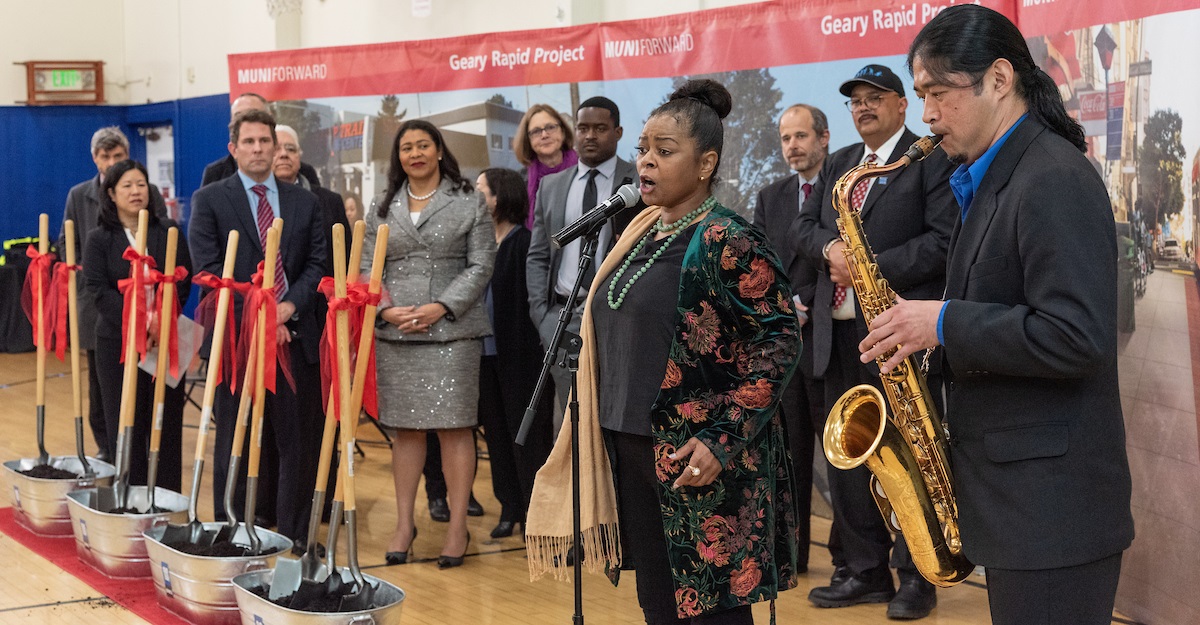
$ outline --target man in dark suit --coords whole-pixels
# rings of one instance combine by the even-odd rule
[[[576,147],[580,162],[575,166],[541,180],[534,207],[534,220],[528,258],[527,282],[531,316],[545,347],[549,346],[561,310],[568,300],[577,273],[582,240],[577,240],[559,250],[550,237],[609,197],[621,186],[638,180],[636,168],[616,155],[617,145],[623,134],[618,106],[606,97],[592,97],[581,103],[576,116]],[[618,235],[637,212],[635,206],[622,212],[603,227],[593,269],[584,283],[584,291],[577,301],[581,307],[592,276]],[[565,408],[570,386],[569,371],[557,365],[551,369],[561,405]],[[568,330],[578,334],[582,314],[576,314]],[[562,414],[556,414],[554,426],[556,432],[561,424]]]
[[[201,187],[234,176],[238,170],[238,164],[232,155],[228,155],[207,165],[204,170],[202,177]],[[240,113],[250,110],[258,110],[269,113],[269,104],[265,98],[255,93],[247,92],[238,96],[231,105],[231,119],[235,117]],[[314,187],[320,187],[320,182],[316,171],[310,164],[300,163],[299,174]]]
[[[794,173],[771,184],[759,191],[752,222],[764,231],[788,272],[801,325],[802,339],[806,345],[811,344],[812,332],[808,319],[817,280],[817,271],[811,262],[791,245],[788,232],[799,216],[801,205],[813,191],[828,153],[829,135],[827,118],[821,110],[806,104],[796,104],[784,111],[779,120],[780,139],[784,158]],[[799,536],[798,568],[801,573],[807,569],[810,540],[811,502],[815,437],[822,431],[825,419],[823,382],[813,377],[811,348],[802,351],[798,372],[784,391],[781,409],[787,429],[795,473]]]
[[[1065,623],[1092,625],[1110,623],[1123,552],[1132,542],[1131,485],[1117,372],[1117,270],[1115,228],[1105,185],[1083,154],[1086,144],[1081,127],[1066,114],[1055,82],[1034,64],[1022,34],[1006,17],[982,6],[965,5],[946,9],[921,30],[907,55],[916,90],[925,99],[924,120],[940,135],[945,153],[959,166],[950,181],[962,215],[950,244],[945,297],[931,301],[903,301],[879,316],[861,346],[864,360],[901,345],[886,367],[916,351],[939,345],[947,383],[949,444],[963,548],[970,561],[986,567],[992,622],[998,625]],[[962,32],[975,33],[969,46],[958,44]]]
[[[75,257],[81,260],[91,231],[99,225],[98,217],[102,200],[101,188],[106,170],[112,165],[129,158],[129,141],[116,125],[96,130],[91,140],[91,155],[98,171],[97,175],[70,188],[65,204],[63,220],[73,220],[75,224]],[[93,297],[87,295],[83,275],[80,271],[77,275],[80,347],[86,351],[88,364],[89,392],[89,400],[89,425],[98,447],[97,458],[106,461],[115,456],[115,450],[108,448],[103,406],[99,399],[101,392],[95,355],[97,314]],[[161,218],[166,217],[165,202],[158,188],[152,183],[149,187],[150,209]],[[66,258],[65,231],[60,230],[57,246],[62,261]]]
[[[876,364],[859,362],[857,344],[868,333],[852,289],[833,205],[834,184],[846,172],[864,162],[888,163],[897,160],[918,137],[904,126],[907,100],[900,79],[886,66],[868,65],[840,87],[863,142],[843,148],[828,158],[814,192],[806,202],[792,231],[793,243],[819,270],[812,308],[813,375],[825,379],[825,406],[831,406],[848,388],[865,383],[882,388]],[[945,255],[956,212],[949,186],[950,165],[939,154],[887,176],[865,180],[852,196],[881,272],[893,290],[905,297],[937,297],[944,289]],[[902,536],[896,536],[890,563],[900,574],[900,592],[895,592],[888,564],[893,541],[870,492],[870,471],[863,466],[850,470],[828,472],[838,543],[831,551],[836,569],[831,585],[812,589],[809,600],[820,607],[839,607],[861,603],[889,601],[888,613],[891,618],[909,619],[925,617],[937,603],[934,588],[917,573]],[[930,388],[939,389],[939,381],[931,375]]]
[[[297,133],[291,126],[277,125],[276,132],[278,139],[278,146],[273,166],[273,172],[277,180],[299,186],[317,197],[325,233],[330,233],[334,224],[342,224],[346,229],[347,244],[346,257],[349,258],[350,225],[348,221],[343,200],[339,194],[323,187],[314,185],[300,174],[301,160],[303,153]],[[332,240],[329,236],[326,252],[327,262],[326,275],[333,276]]]
[[[279,532],[297,541],[305,536],[316,465],[323,419],[318,361],[322,321],[317,314],[316,289],[326,267],[326,232],[315,196],[294,185],[278,183],[271,170],[277,144],[274,119],[265,112],[254,110],[239,114],[231,123],[229,151],[239,165],[237,175],[200,189],[193,196],[189,238],[193,261],[197,269],[220,274],[228,232],[240,232],[234,279],[248,282],[264,257],[265,228],[276,216],[284,219],[279,251],[285,280],[278,287],[278,329],[274,341],[289,348],[289,363],[295,383],[294,390],[279,371],[274,395],[268,398],[264,446],[272,445],[277,454],[277,515]],[[217,429],[214,456],[214,507],[218,518],[224,517],[223,497],[238,403],[225,384],[218,390],[216,409]],[[238,299],[234,313],[240,324],[242,305]],[[234,508],[242,506],[240,480]]]

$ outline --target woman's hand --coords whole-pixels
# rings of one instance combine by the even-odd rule
[[[722,467],[707,446],[697,438],[693,437],[669,456],[673,460],[679,460],[686,459],[688,463],[674,483],[673,488],[677,489],[681,486],[706,486],[712,483],[722,471]]]
[[[419,306],[399,306],[388,308],[381,313],[382,318],[387,322],[393,324],[404,334],[411,334],[426,333],[432,325],[441,319],[446,313],[445,307],[438,303],[430,303]]]
[[[157,345],[161,328],[158,314],[152,313],[148,314],[149,320],[147,331],[147,338],[146,345],[147,349],[152,349]]]

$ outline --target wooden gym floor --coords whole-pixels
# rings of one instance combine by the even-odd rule
[[[443,572],[435,566],[447,525],[431,521],[419,495],[417,518],[420,535],[414,546],[415,563],[394,567],[383,566],[383,555],[396,519],[390,469],[390,453],[376,429],[366,426],[358,429],[366,458],[359,461],[358,483],[360,527],[360,563],[369,573],[400,586],[407,594],[402,620],[408,625],[570,624],[574,606],[572,584],[545,579],[536,583],[529,582],[523,542],[519,536],[494,540],[488,535],[498,519],[499,507],[491,493],[489,463],[481,459],[474,491],[488,515],[469,519],[473,539],[465,566]],[[146,623],[5,535],[0,534],[0,562],[5,562],[5,583],[0,585],[0,624]],[[37,456],[35,417],[35,354],[0,354],[0,461]],[[832,570],[824,544],[814,544],[807,575],[802,575],[799,588],[783,593],[777,603],[779,623],[819,622],[852,625],[887,622],[884,604],[825,610],[815,608],[806,599],[809,588],[826,584]],[[642,624],[631,574],[616,589],[601,575],[584,575],[583,612],[586,622],[609,625]],[[71,455],[75,449],[69,366],[51,357],[48,362],[46,447],[51,455]],[[976,576],[954,588],[938,592],[938,607],[923,623],[942,625],[975,625],[989,623],[984,577]],[[185,412],[183,484],[189,485],[199,411],[189,404]],[[199,501],[201,520],[212,520],[210,472]],[[813,537],[820,542],[828,535],[829,521],[813,516]],[[769,623],[768,605],[755,606],[756,623]],[[89,430],[85,448],[90,455],[96,451]],[[4,494],[0,506],[11,506],[10,496]],[[1113,622],[1130,623],[1117,615]]]

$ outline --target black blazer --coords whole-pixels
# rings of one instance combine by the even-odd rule
[[[231,154],[206,165],[202,177],[201,187],[223,180],[234,175],[239,170],[236,161]],[[320,187],[320,182],[317,172],[311,165],[301,162],[299,174],[309,181],[313,187]]]
[[[799,297],[802,303],[810,308],[810,321],[801,327],[801,335],[806,348],[802,350],[799,365],[802,373],[810,378],[813,374],[813,359],[811,347],[812,337],[811,309],[818,279],[818,270],[806,255],[799,253],[789,235],[790,230],[800,215],[800,187],[798,175],[792,174],[763,188],[757,195],[753,218],[753,224],[762,230],[785,268],[794,294]],[[800,377],[793,377],[793,383],[799,383]],[[815,186],[809,196],[816,194]]]
[[[911,299],[939,298],[944,291],[946,250],[959,210],[949,186],[953,166],[940,148],[927,158],[889,175],[875,179],[861,213],[865,233],[883,276],[898,295]],[[817,268],[817,281],[810,313],[813,336],[813,376],[823,377],[830,359],[832,331],[831,307],[834,289],[822,251],[827,242],[840,237],[836,222],[838,215],[833,206],[833,188],[840,177],[858,164],[864,152],[864,143],[855,143],[827,157],[818,181],[791,230],[792,245]],[[919,137],[906,129],[886,162],[898,160]],[[858,318],[860,336],[866,336],[866,327],[860,311]]]
[[[350,225],[346,216],[345,207],[343,199],[338,193],[319,186],[312,186],[311,191],[317,198],[323,223],[323,227],[327,237],[326,256],[327,262],[326,275],[333,276],[333,243],[331,234],[333,226],[340,223],[345,227],[346,247],[345,255],[348,262],[352,235]]]
[[[124,230],[101,225],[91,231],[84,253],[82,274],[88,287],[86,292],[94,301],[97,312],[95,331],[97,337],[122,340],[124,296],[118,289],[118,281],[130,277],[130,263],[121,256],[130,245]],[[163,219],[149,227],[147,233],[147,254],[155,259],[159,271],[165,270],[168,229],[177,225],[172,221]],[[189,251],[187,239],[180,231],[176,255],[176,264],[189,270],[187,278],[175,284],[180,310],[189,298],[193,266]],[[148,310],[153,308],[153,301],[148,301]]]
[[[531,232],[520,224],[500,244],[497,250],[491,282],[493,302],[493,323],[497,352],[498,372],[504,389],[505,413],[511,415],[523,415],[534,389],[540,372],[543,355],[539,334],[530,317],[526,280],[526,259],[531,239]]]
[[[947,383],[951,451],[965,555],[979,565],[1010,569],[1045,569],[1080,565],[1118,553],[1130,545],[1134,533],[1130,506],[1131,486],[1117,376],[1117,266],[1114,222],[1106,189],[1098,174],[1078,149],[1031,117],[1010,135],[983,178],[965,221],[954,232],[948,265],[943,360]]]
[[[307,361],[311,364],[319,362],[319,340],[323,326],[316,303],[318,283],[325,274],[327,235],[316,196],[294,185],[278,182],[281,219],[285,221],[279,246],[290,288],[284,298],[295,305],[298,319],[287,324],[300,338]],[[239,231],[239,242],[233,278],[241,282],[248,282],[264,257],[256,222],[240,177],[233,176],[196,191],[192,198],[192,211],[189,228],[191,251],[197,270],[221,275],[228,232],[235,230]],[[235,298],[235,317],[240,324],[242,308],[241,298]]]

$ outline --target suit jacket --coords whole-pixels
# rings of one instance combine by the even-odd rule
[[[481,337],[493,334],[482,296],[492,275],[496,249],[494,228],[487,210],[473,191],[456,190],[451,180],[443,179],[438,191],[423,210],[416,225],[411,219],[403,192],[397,194],[385,219],[379,218],[378,207],[385,195],[376,196],[365,219],[367,225],[363,251],[362,276],[370,275],[378,226],[385,221],[390,227],[383,282],[388,296],[379,308],[380,312],[392,306],[421,305],[436,301],[445,305],[451,313],[430,327],[427,333],[406,335],[390,323],[381,323],[376,335],[388,341],[445,342]]]
[[[975,563],[993,567],[1030,570],[1076,566],[1116,554],[1132,543],[1133,525],[1130,508],[1131,478],[1127,459],[1117,369],[1115,227],[1105,186],[1083,153],[1030,116],[1011,134],[984,176],[964,222],[955,230],[950,249],[943,330],[951,451],[965,554]]]
[[[555,305],[555,288],[563,252],[552,242],[551,237],[569,224],[565,220],[567,196],[572,182],[579,172],[578,164],[560,172],[544,177],[541,181],[534,204],[534,217],[529,251],[527,281],[531,318],[539,330],[543,343],[548,345],[556,325],[559,306]],[[637,181],[638,175],[635,166],[618,157],[613,180],[613,192],[624,183]],[[637,206],[626,209],[612,219],[613,233],[619,235],[644,205],[640,200]]]
[[[100,188],[100,173],[96,177],[73,186],[67,193],[67,205],[63,209],[63,222],[69,219],[75,222],[75,261],[79,263],[83,262],[83,254],[92,231],[100,226],[100,199],[103,192]],[[79,346],[83,349],[96,349],[96,319],[95,296],[87,293],[87,282],[80,271],[76,277],[75,285],[79,290]],[[161,219],[167,216],[167,205],[156,185],[150,185],[150,208]],[[67,261],[67,233],[60,229],[58,236],[58,254],[61,261]]]
[[[505,413],[511,415],[522,415],[535,388],[540,372],[543,355],[540,337],[530,317],[526,283],[527,257],[531,233],[521,224],[498,245],[491,283],[493,303],[493,319],[497,352],[498,371],[504,390]]]
[[[91,330],[94,337],[123,340],[122,328],[124,319],[124,296],[118,289],[118,282],[130,277],[130,262],[121,256],[130,245],[124,230],[101,225],[93,229],[84,253],[82,273],[88,288],[86,297],[80,297],[80,303],[88,299],[98,314]],[[168,228],[178,226],[172,221],[164,219],[148,228],[146,253],[154,258],[160,271],[165,268]],[[188,268],[188,277],[176,284],[176,295],[180,310],[187,301],[190,293],[193,266],[189,253],[187,238],[180,232],[176,256],[176,265]],[[148,310],[154,310],[153,299],[147,302]]]
[[[284,223],[280,244],[285,274],[288,280],[288,290],[283,300],[295,304],[297,319],[287,324],[300,337],[306,360],[311,364],[319,361],[319,340],[323,327],[323,319],[318,315],[317,288],[327,266],[326,245],[327,234],[315,196],[294,185],[278,182],[280,215]],[[201,188],[193,194],[189,233],[191,252],[198,271],[208,271],[219,276],[223,267],[226,241],[231,230],[240,232],[233,277],[239,282],[249,282],[264,256],[255,218],[240,177],[234,176]],[[235,317],[240,323],[243,299],[235,297]]]
[[[876,178],[861,211],[864,230],[882,274],[896,293],[905,298],[926,299],[940,297],[944,289],[946,248],[959,211],[949,186],[949,177],[954,168],[940,148],[928,157],[886,177]],[[831,307],[834,289],[822,251],[827,242],[840,237],[836,222],[838,215],[833,206],[833,188],[840,177],[859,164],[865,145],[857,143],[840,150],[827,158],[818,181],[791,230],[792,245],[819,270],[810,313],[813,336],[813,376],[824,377],[831,355],[832,324]],[[886,162],[897,161],[919,136],[906,129]],[[867,334],[860,310],[857,317],[861,337]]]
[[[226,155],[225,157],[211,163],[205,167],[202,177],[201,187],[223,180],[234,175],[238,170],[238,165],[232,155]],[[301,162],[299,174],[310,182],[313,187],[320,187],[319,177],[316,171],[311,165]]]
[[[763,188],[757,195],[753,216],[753,224],[762,230],[778,256],[786,272],[794,294],[811,310],[817,282],[818,270],[807,256],[798,252],[789,235],[792,225],[798,220],[800,211],[800,187],[798,175],[792,174]],[[805,376],[811,377],[813,373],[812,349],[802,350],[799,368]],[[812,340],[812,321],[801,327],[802,340],[809,345]],[[802,383],[798,376],[793,379],[793,384]]]

